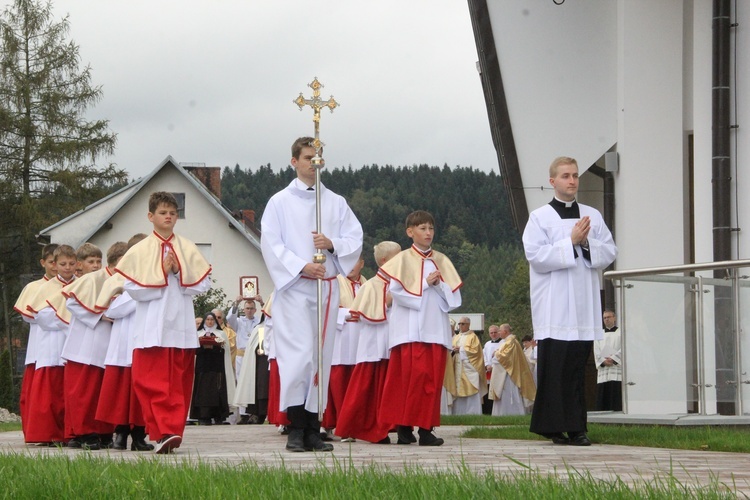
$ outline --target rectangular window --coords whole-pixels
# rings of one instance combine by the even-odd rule
[[[178,211],[178,219],[185,219],[185,193],[171,193],[175,198],[177,202],[178,208],[177,213]]]

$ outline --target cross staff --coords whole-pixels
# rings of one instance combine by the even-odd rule
[[[327,102],[320,98],[320,89],[324,87],[315,76],[312,83],[307,85],[314,90],[312,99],[306,99],[301,92],[293,102],[299,106],[300,112],[307,104],[314,110],[313,119],[315,132],[313,146],[316,153],[310,162],[315,169],[316,220],[316,234],[322,234],[321,225],[320,173],[324,163],[320,154],[323,144],[319,137],[320,110],[327,106],[331,112],[340,105],[331,96]],[[323,279],[317,279],[317,308],[318,330],[318,371],[317,376],[318,398],[318,419],[323,420],[323,352],[324,330],[323,305]],[[322,264],[326,261],[326,256],[319,248],[313,257],[313,263]]]

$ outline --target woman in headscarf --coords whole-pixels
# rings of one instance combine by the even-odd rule
[[[235,382],[231,362],[229,345],[226,333],[222,330],[214,313],[210,312],[205,315],[204,319],[197,332],[200,344],[196,354],[195,374],[190,413],[190,419],[197,419],[201,425],[222,424],[229,415],[229,402],[233,400]]]

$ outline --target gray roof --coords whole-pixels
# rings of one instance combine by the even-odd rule
[[[101,199],[79,211],[44,229],[36,236],[38,237],[66,222],[73,219],[116,196],[128,190],[131,192],[103,218],[99,222],[93,230],[83,238],[82,242],[88,241],[118,212],[142,189],[143,189],[156,174],[169,165],[173,167],[189,181],[204,198],[209,201],[219,213],[255,247],[260,251],[260,242],[256,235],[246,229],[244,225],[235,219],[229,211],[214,194],[209,191],[199,180],[185,170],[170,154],[149,174],[134,181],[117,191]]]

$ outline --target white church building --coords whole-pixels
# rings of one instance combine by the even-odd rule
[[[478,53],[478,65],[492,136],[516,224],[522,232],[530,211],[552,200],[547,170],[555,156],[576,157],[581,174],[579,201],[599,208],[611,228],[619,249],[619,257],[605,278],[604,304],[617,310],[624,343],[624,412],[628,414],[741,416],[750,414],[750,247],[750,173],[750,3],[723,0],[468,0]]]

